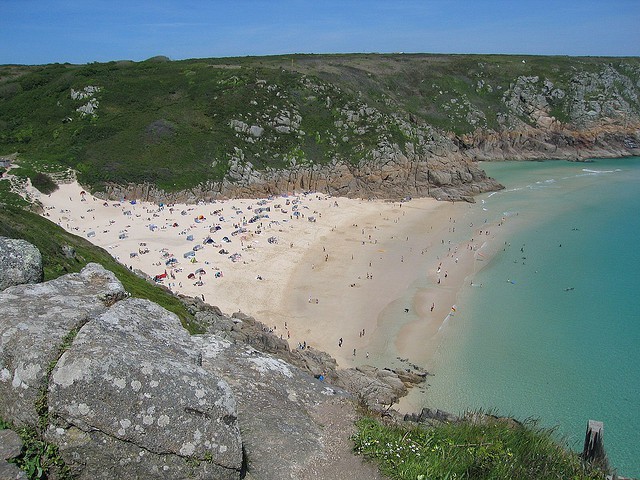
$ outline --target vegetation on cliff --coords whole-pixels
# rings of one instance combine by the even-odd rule
[[[328,167],[338,162],[355,166],[368,162],[383,164],[395,154],[436,160],[486,146],[487,138],[496,133],[507,136],[490,147],[504,151],[531,129],[548,132],[549,138],[515,144],[516,148],[534,149],[540,155],[552,155],[557,148],[576,148],[604,140],[603,131],[598,138],[577,138],[574,132],[614,125],[615,155],[638,148],[640,58],[541,57],[485,55],[398,55],[299,55],[172,61],[153,59],[137,63],[124,61],[83,65],[0,66],[0,155],[20,152],[20,167],[16,174],[32,177],[35,172],[55,173],[70,168],[78,170],[80,182],[99,190],[107,184],[151,184],[165,191],[179,191],[223,181],[240,183],[269,170]],[[475,151],[470,157],[483,157]]]
[[[355,451],[377,462],[384,474],[395,480],[459,479],[502,479],[511,478],[536,480],[553,478],[589,480],[604,480],[605,472],[581,461],[577,455],[560,445],[554,437],[553,431],[542,429],[531,420],[521,424],[510,420],[483,418],[475,418],[429,427],[419,426],[410,429],[388,426],[371,418],[364,418],[358,422],[358,430],[354,437]]]

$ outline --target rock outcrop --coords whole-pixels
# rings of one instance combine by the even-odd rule
[[[29,427],[56,448],[73,478],[147,478],[286,479],[313,472],[316,478],[340,478],[346,467],[355,479],[378,478],[376,472],[353,457],[348,439],[356,413],[352,395],[309,373],[309,365],[313,370],[332,366],[326,354],[291,352],[254,320],[239,314],[234,318],[226,318],[214,307],[197,306],[207,313],[211,333],[190,337],[174,314],[149,301],[129,297],[116,277],[98,264],[90,264],[77,274],[71,274],[40,284],[11,286],[0,293],[0,417],[18,427]]]
[[[524,125],[517,131],[478,131],[461,136],[458,140],[458,144],[465,154],[474,160],[481,161],[560,159],[574,161],[582,161],[592,158],[602,158],[621,157],[640,154],[640,125],[615,126],[611,125],[595,126],[579,130],[566,125],[555,124],[549,128],[543,128]]]
[[[124,473],[131,478],[180,478],[188,468],[193,478],[237,479],[242,466],[242,443],[237,417],[235,396],[223,378],[202,368],[199,355],[188,333],[183,329],[175,316],[152,302],[138,299],[126,299],[89,321],[79,332],[72,344],[59,360],[51,374],[47,392],[49,423],[45,438],[57,445],[72,471],[80,478],[105,478],[122,477]],[[92,462],[77,461],[88,457]]]
[[[400,153],[385,159],[384,163],[372,160],[355,165],[342,161],[336,161],[330,165],[296,166],[284,169],[269,169],[257,171],[249,164],[236,164],[231,171],[235,177],[231,180],[207,183],[191,189],[177,192],[164,191],[150,184],[106,185],[106,198],[118,199],[130,198],[167,203],[209,201],[222,198],[261,198],[293,191],[315,191],[337,196],[373,199],[398,199],[429,196],[442,200],[474,202],[473,197],[479,193],[498,190],[503,188],[498,182],[487,176],[477,165],[458,154],[432,158],[428,160],[407,157]],[[99,191],[96,196],[102,196]]]
[[[8,287],[28,283],[37,283],[43,281],[43,275],[42,258],[39,250],[27,242],[23,240],[0,237],[0,291]]]
[[[388,370],[366,365],[345,369],[338,369],[336,360],[325,352],[311,348],[290,350],[287,342],[269,331],[266,326],[252,317],[238,312],[229,317],[224,315],[217,307],[211,307],[196,299],[184,299],[188,304],[192,313],[196,316],[196,322],[211,332],[230,342],[241,345],[246,344],[261,352],[272,355],[306,372],[316,378],[322,377],[329,383],[349,392],[372,411],[381,411],[386,410],[408,393],[408,389],[425,381],[428,373],[414,365],[404,369]]]
[[[60,354],[59,350],[71,333],[78,330],[92,318],[106,311],[109,305],[125,297],[125,290],[112,273],[95,264],[89,264],[80,274],[72,274],[44,283],[9,287],[0,293],[0,330],[2,334],[2,343],[0,347],[0,414],[18,426],[37,425],[39,416],[37,405],[42,390],[48,387],[49,366],[57,361]]]
[[[447,412],[437,409],[423,408],[420,413],[405,414],[403,418],[404,421],[409,422],[430,424],[451,423],[456,422],[460,420],[460,418]]]
[[[11,430],[6,429],[4,430],[0,430],[0,479],[13,480],[25,480],[28,478],[25,472],[21,470],[14,464],[9,462],[9,461],[18,457],[21,453],[23,446],[23,444],[19,436]]]

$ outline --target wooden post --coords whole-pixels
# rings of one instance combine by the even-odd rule
[[[608,466],[603,440],[603,422],[593,420],[589,420],[588,422],[582,456],[584,460],[596,465],[600,466],[606,469]]]

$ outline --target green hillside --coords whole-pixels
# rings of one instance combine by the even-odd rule
[[[371,153],[389,144],[406,154],[409,144],[442,143],[448,152],[453,145],[464,146],[464,135],[474,132],[515,131],[537,124],[533,113],[540,109],[561,123],[577,130],[605,122],[623,125],[640,120],[640,58],[537,57],[481,55],[300,55],[171,61],[160,56],[143,62],[118,61],[83,65],[0,66],[0,156],[19,152],[21,175],[32,175],[34,171],[78,170],[80,181],[100,191],[105,183],[151,183],[166,191],[178,191],[227,178],[231,163],[250,164],[254,170],[283,169],[296,165],[324,165],[339,161],[354,165],[377,156]]]

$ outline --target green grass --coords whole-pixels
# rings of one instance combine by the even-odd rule
[[[557,442],[553,431],[539,428],[535,421],[528,421],[523,424],[502,420],[465,421],[432,427],[403,428],[387,426],[371,418],[364,418],[357,423],[358,432],[353,437],[355,452],[375,461],[383,474],[394,480],[479,479],[503,479],[542,480],[547,479],[604,480],[605,475],[602,471],[582,463],[579,457]]]
[[[43,440],[41,436],[35,428],[29,427],[24,427],[16,428],[12,423],[7,421],[0,417],[0,430],[5,429],[10,429],[16,432],[19,436],[23,444],[22,452],[16,458],[9,460],[26,473],[28,480],[45,480],[49,478],[55,478],[61,480],[70,480],[73,478],[69,469],[62,458],[59,453],[58,447]],[[54,476],[50,475],[55,472]]]
[[[5,205],[11,205],[17,207],[22,207],[27,208],[30,204],[19,195],[11,191],[9,181],[5,180],[0,180],[0,209]]]
[[[94,245],[82,238],[69,233],[48,220],[36,214],[11,205],[4,205],[0,210],[0,236],[25,239],[37,247],[42,254],[45,280],[53,279],[67,273],[78,272],[88,263],[93,262],[101,264],[108,270],[112,271],[122,283],[127,292],[135,297],[148,299],[175,313],[180,319],[184,327],[192,333],[202,333],[202,329],[195,322],[194,318],[178,298],[166,290],[150,283],[144,279],[138,276],[119,263],[105,250]],[[66,244],[75,249],[76,253],[76,258],[67,258],[64,254],[62,248]]]

